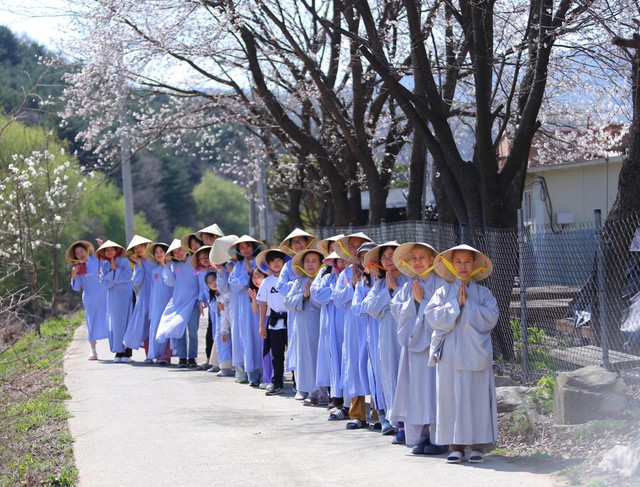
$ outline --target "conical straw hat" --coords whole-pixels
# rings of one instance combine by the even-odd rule
[[[196,233],[190,233],[185,235],[180,239],[182,247],[189,253],[191,254],[195,251],[189,247],[189,241],[191,237],[194,237],[199,240]]]
[[[188,253],[184,248],[180,239],[174,239],[170,245],[169,246],[166,253],[168,258],[172,260],[175,260],[172,254],[173,251],[178,249],[181,248],[188,254]]]
[[[326,254],[330,253],[329,252],[329,249],[330,243],[335,242],[339,239],[345,236],[344,234],[339,234],[316,242],[316,248],[317,248]]]
[[[238,246],[242,243],[252,243],[256,244],[254,250],[254,254],[256,254],[256,251],[260,251],[264,250],[262,243],[252,237],[248,235],[243,235],[232,244],[229,249],[229,254],[232,255],[234,253],[240,256],[240,254],[238,250]]]
[[[348,244],[350,238],[360,238],[368,242],[372,242],[372,239],[365,234],[361,232],[350,234],[342,237],[336,240],[336,245],[334,248],[336,252],[341,258],[350,262],[355,262],[357,256],[351,256],[348,251]]]
[[[65,253],[65,258],[70,265],[79,262],[75,257],[74,250],[76,246],[81,245],[86,249],[88,255],[92,255],[95,251],[94,246],[89,242],[85,240],[79,240],[70,245],[67,249]]]
[[[291,247],[291,240],[296,237],[304,237],[308,239],[307,245],[306,249],[312,248],[316,241],[317,241],[317,237],[299,228],[297,228],[289,234],[281,243],[279,247],[282,251],[291,256],[293,256],[295,253]]]
[[[206,252],[209,257],[210,250],[213,248],[210,246],[203,246],[194,253],[190,258],[190,265],[195,269],[197,269],[198,265],[198,257],[200,253],[205,252]]]
[[[148,257],[151,261],[152,262],[156,264],[160,264],[159,263],[155,257],[155,248],[159,246],[163,248],[166,254],[167,251],[169,247],[169,245],[163,242],[154,242],[147,246],[146,253]]]
[[[208,226],[204,228],[197,231],[195,235],[199,240],[203,240],[202,238],[202,234],[205,233],[217,236],[218,237],[224,237],[225,235],[217,224],[213,224]]]
[[[277,252],[282,255],[285,263],[291,260],[291,257],[284,252],[279,248],[270,248],[272,249],[267,249],[259,253],[256,257],[256,266],[263,272],[268,275],[272,275],[272,272],[268,265],[267,260],[266,260],[269,253]]]
[[[232,258],[229,252],[230,248],[235,242],[239,237],[236,235],[228,235],[223,237],[222,237],[215,240],[211,249],[209,258],[211,262],[217,265],[221,265],[224,264]]]
[[[305,255],[312,253],[317,253],[320,257],[320,268],[324,267],[323,261],[326,255],[319,250],[314,248],[304,250],[296,254],[293,258],[292,267],[295,274],[299,277],[310,277],[304,272],[303,267],[303,263]]]
[[[401,245],[396,241],[391,241],[378,245],[368,252],[365,256],[363,262],[363,268],[370,268],[374,263],[377,267],[379,260],[380,252],[382,248],[391,247],[395,249]]]
[[[323,259],[323,263],[324,263],[333,267],[336,267],[336,263],[337,259],[343,259],[335,252],[333,252]]]
[[[96,251],[96,255],[99,259],[104,260],[108,260],[104,256],[104,251],[108,248],[116,248],[116,257],[120,257],[124,254],[125,250],[122,246],[110,240],[105,241]]]
[[[416,245],[424,247],[434,258],[437,254],[437,250],[428,244],[421,242],[409,242],[399,246],[394,252],[393,259],[396,268],[404,275],[413,279],[419,278],[422,279],[429,273],[427,271],[424,276],[419,276],[413,269],[410,263],[410,253]],[[429,269],[430,272],[433,269]]]
[[[452,255],[454,251],[465,250],[475,253],[475,265],[470,277],[477,282],[486,279],[493,272],[493,266],[492,262],[487,255],[468,245],[463,244],[451,248],[437,255],[434,262],[434,270],[438,275],[449,282],[453,282],[460,277],[456,274],[452,264]]]
[[[134,235],[134,236],[129,243],[126,249],[127,253],[132,253],[134,248],[138,245],[143,244],[147,244],[152,243],[152,241],[144,237],[138,235]]]

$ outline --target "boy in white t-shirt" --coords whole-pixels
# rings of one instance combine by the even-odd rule
[[[283,380],[284,370],[285,350],[287,343],[287,311],[284,305],[284,296],[277,291],[276,284],[281,271],[288,257],[278,249],[269,249],[257,256],[256,261],[259,267],[269,274],[263,281],[258,291],[257,300],[260,305],[260,319],[259,334],[264,340],[263,356],[271,352],[272,358],[273,374],[270,385],[266,388],[266,395],[270,396],[281,394],[284,390]]]

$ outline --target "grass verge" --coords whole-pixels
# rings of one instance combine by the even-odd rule
[[[77,471],[74,462],[72,446],[73,442],[67,422],[69,416],[64,401],[70,397],[64,384],[63,356],[77,326],[84,322],[83,313],[54,319],[42,324],[41,336],[31,332],[22,337],[12,348],[0,355],[0,459],[0,486],[26,485],[73,486],[77,479]]]

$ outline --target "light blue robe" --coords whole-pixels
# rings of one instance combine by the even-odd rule
[[[363,279],[356,284],[351,308],[360,323],[364,322],[366,325],[366,362],[369,386],[370,393],[374,401],[376,409],[381,410],[386,409],[381,382],[381,376],[379,360],[379,322],[366,312],[363,303],[371,288]]]
[[[391,312],[397,323],[397,337],[401,347],[397,386],[391,415],[388,419],[392,422],[396,423],[401,421],[409,425],[420,426],[436,424],[436,374],[433,368],[428,367],[430,345],[432,330],[424,316],[424,312],[430,299],[438,288],[447,282],[431,272],[424,280],[419,280],[420,284],[424,291],[424,297],[419,307],[413,298],[412,290],[413,280],[407,281],[391,301]]]
[[[232,292],[229,282],[229,273],[225,267],[218,271],[218,287],[219,291],[228,297],[228,303],[227,307],[230,326],[230,339],[232,355],[232,366],[244,366],[244,350],[242,341],[240,337],[240,330],[236,319],[235,318],[239,313],[238,309],[240,297],[237,293]],[[233,266],[236,262],[230,261]]]
[[[141,264],[135,264],[132,278],[133,288],[136,293],[136,301],[129,321],[124,339],[125,346],[134,349],[138,349],[141,345],[149,336],[150,324],[149,313],[150,299],[152,283],[152,273],[155,265],[149,259],[142,259]]]
[[[163,268],[163,278],[166,285],[173,287],[173,293],[162,314],[156,336],[156,341],[161,342],[172,339],[171,347],[175,348],[175,341],[182,338],[185,334],[188,322],[193,319],[192,314],[199,314],[198,303],[199,284],[196,271],[191,266],[187,260],[186,262],[172,261]]]
[[[109,330],[107,322],[107,298],[105,286],[100,282],[99,275],[100,262],[94,254],[90,254],[86,263],[86,274],[76,276],[76,280],[70,282],[73,291],[78,292],[82,291],[82,300],[85,311],[85,318],[88,330],[88,341],[92,342],[109,337]]]
[[[232,346],[231,337],[229,334],[226,342],[222,342],[221,323],[220,311],[218,309],[218,299],[223,300],[224,298],[221,294],[218,298],[214,297],[209,300],[208,305],[209,313],[212,323],[212,330],[214,334],[214,339],[217,345],[216,345],[218,361],[221,364],[232,360]]]
[[[131,281],[132,275],[132,271],[128,259],[123,257],[118,257],[116,260],[116,269],[112,271],[110,261],[101,261],[100,268],[101,281],[107,290],[107,299],[106,303],[107,309],[107,321],[109,332],[109,341],[111,353],[121,353],[125,352],[124,338],[128,321],[132,312],[132,306],[133,290]]]
[[[306,283],[311,281],[306,277],[299,277],[293,284],[292,288],[284,300],[284,304],[287,309],[295,311],[295,323],[296,333],[294,337],[294,345],[297,351],[295,364],[296,386],[299,391],[310,393],[316,391],[316,373],[320,324],[320,311],[321,305],[311,297],[305,300],[303,296],[305,291]]]
[[[352,283],[353,270],[351,266],[341,272],[332,295],[335,306],[339,309],[344,309],[344,335],[342,355],[343,359],[342,376],[343,391],[350,397],[365,396],[370,393],[368,378],[367,362],[366,322],[357,318],[351,309],[354,293],[354,287]]]
[[[467,288],[467,302],[461,309],[457,297],[462,282],[458,281],[439,287],[426,307],[425,315],[434,330],[434,345],[431,349],[433,356],[437,349],[441,352],[435,368],[437,372],[437,424],[436,442],[440,444],[454,444],[465,445],[494,443],[497,439],[497,411],[493,367],[493,356],[491,332],[498,322],[499,312],[496,300],[490,290],[472,281]]]
[[[329,360],[329,385],[332,397],[342,397],[344,393],[343,389],[342,374],[343,365],[342,358],[342,350],[344,339],[344,319],[346,307],[338,307],[333,300],[333,295],[338,279],[338,273],[334,271],[324,277],[315,291],[313,285],[311,288],[312,295],[316,301],[322,305],[322,310],[320,314],[321,331],[326,324],[326,332],[327,336],[324,343],[327,349],[326,354]],[[327,322],[323,324],[323,318]],[[320,349],[317,354],[320,355]]]
[[[332,289],[331,284],[335,283],[336,277],[332,267],[321,270],[311,285],[311,296],[315,301],[321,305],[320,316],[320,324],[316,370],[316,387],[331,387],[331,353],[329,347],[330,340],[329,331],[332,325],[330,323],[334,320],[335,308],[331,299]]]
[[[398,294],[405,283],[411,280],[400,273],[398,279],[397,286],[393,293],[388,291],[385,278],[378,280],[363,301],[363,310],[379,322],[379,341],[380,379],[385,406],[385,412],[388,418],[393,408],[393,402],[395,397],[401,348],[397,336],[397,323],[392,314],[390,306],[392,298]]]
[[[289,310],[287,318],[287,335],[288,339],[286,361],[285,368],[289,371],[294,371],[297,360],[295,345],[295,310]],[[293,261],[289,260],[284,265],[280,273],[276,286],[276,290],[285,297],[286,297],[292,288],[294,283],[298,277],[293,271]]]
[[[233,270],[230,275],[228,281],[232,293],[236,294],[238,298],[237,309],[237,316],[234,312],[233,320],[237,329],[239,330],[239,337],[242,343],[244,355],[244,366],[247,373],[261,369],[262,361],[263,341],[259,334],[259,314],[252,311],[251,300],[248,294],[248,288],[250,280],[250,276],[246,269],[244,260],[236,263]],[[251,259],[251,270],[255,268],[255,259]]]
[[[164,355],[166,350],[166,340],[161,342],[157,341],[157,332],[160,320],[164,310],[172,296],[173,292],[173,288],[165,283],[163,277],[163,268],[159,263],[153,266],[151,273],[151,290],[149,304],[149,316],[150,322],[148,358],[152,359],[156,359]]]

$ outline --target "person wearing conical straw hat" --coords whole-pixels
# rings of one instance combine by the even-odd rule
[[[345,396],[350,402],[348,417],[351,421],[347,424],[347,429],[358,429],[364,426],[366,418],[366,408],[365,397],[369,392],[367,372],[360,369],[361,356],[366,356],[366,335],[360,336],[359,320],[352,309],[355,287],[362,276],[362,272],[357,263],[357,252],[361,245],[372,240],[361,232],[347,235],[337,240],[334,248],[336,253],[349,264],[339,275],[331,297],[336,307],[344,309],[344,329],[342,382]],[[340,410],[331,412],[330,419],[346,419]]]
[[[292,265],[297,278],[284,300],[285,307],[291,311],[295,311],[294,324],[296,332],[294,336],[294,346],[296,350],[296,356],[295,369],[297,390],[306,395],[305,403],[309,405],[328,405],[329,399],[327,387],[316,388],[316,377],[321,305],[311,297],[311,284],[324,265],[321,260],[326,256],[316,249],[306,249],[293,256]]]
[[[344,234],[337,234],[339,235],[332,236],[325,239],[319,240],[315,243],[315,247],[326,255],[330,255],[331,253],[335,251],[335,245],[336,241],[344,237]]]
[[[148,356],[148,345],[150,325],[149,314],[149,305],[151,290],[152,273],[153,263],[146,258],[146,248],[152,241],[138,235],[134,235],[126,249],[126,254],[134,266],[132,280],[134,292],[136,293],[136,298],[132,314],[127,325],[127,330],[124,337],[124,342],[126,347],[132,349],[138,349],[143,344],[147,357],[143,363],[152,363],[152,361]]]
[[[68,263],[72,266],[71,285],[73,291],[78,292],[82,291],[82,300],[85,311],[85,319],[88,331],[88,338],[91,349],[89,360],[97,360],[96,344],[97,340],[108,338],[109,334],[106,316],[106,290],[99,280],[99,262],[94,253],[94,247],[90,242],[83,240],[72,243],[66,251],[65,256]]]
[[[321,305],[320,318],[320,338],[318,344],[318,357],[316,379],[317,387],[328,386],[331,394],[330,400],[331,406],[329,420],[344,419],[348,418],[348,409],[344,408],[344,397],[342,381],[342,352],[344,333],[344,307],[338,309],[333,302],[332,295],[336,285],[338,276],[345,269],[345,262],[333,250],[333,242],[330,242],[326,249],[331,251],[323,261],[326,266],[313,281],[311,288],[311,296]]]
[[[260,306],[260,317],[259,334],[264,339],[263,358],[271,357],[271,374],[267,374],[268,367],[263,361],[263,381],[271,381],[266,387],[266,395],[271,396],[282,394],[284,390],[284,365],[287,340],[287,310],[284,304],[284,298],[276,289],[277,280],[284,265],[291,258],[279,249],[268,249],[257,255],[256,260],[257,268],[263,270],[267,275],[260,285],[256,298]]]
[[[291,257],[295,256],[297,253],[312,247],[317,240],[315,236],[297,227],[283,240],[279,246],[281,250]],[[288,337],[288,347],[286,359],[286,370],[294,372],[293,376],[294,386],[296,385],[294,368],[297,357],[294,343],[295,329],[295,311],[290,311],[288,315],[288,325],[287,329]],[[286,263],[280,274],[276,288],[278,292],[285,296],[287,295],[293,286],[293,282],[297,279],[297,275],[293,272],[292,261]],[[302,400],[306,397],[304,394],[296,392],[295,399]]]
[[[214,223],[200,230],[195,234],[198,239],[203,242],[203,245],[208,246],[212,246],[216,239],[225,236],[221,229],[218,225]]]
[[[192,254],[196,251],[203,246],[203,242],[198,238],[196,233],[190,233],[185,235],[181,239],[181,244],[183,248],[188,254]]]
[[[190,264],[187,251],[183,248],[180,240],[174,239],[167,250],[166,259],[170,259],[163,271],[163,278],[166,284],[173,287],[173,294],[161,317],[156,336],[156,341],[161,342],[171,339],[171,348],[175,350],[179,359],[178,368],[197,368],[199,314],[199,284],[196,272]]]
[[[100,279],[107,290],[107,320],[109,331],[109,343],[111,352],[115,354],[113,363],[130,363],[131,351],[124,344],[124,337],[127,325],[132,312],[133,287],[131,282],[132,276],[132,270],[127,258],[123,257],[126,249],[111,240],[107,240],[96,250],[96,255],[100,261]]]
[[[364,267],[371,269],[372,273],[377,276],[376,282],[363,301],[363,310],[379,323],[379,356],[380,386],[384,399],[385,409],[377,411],[382,424],[382,435],[388,435],[396,433],[401,435],[394,441],[402,443],[402,434],[393,427],[388,419],[391,415],[396,389],[400,351],[400,345],[397,338],[397,323],[392,314],[390,307],[392,298],[397,295],[404,284],[410,279],[399,272],[393,261],[394,250],[400,246],[398,242],[392,241],[377,246],[366,254],[364,260]]]
[[[464,460],[466,447],[470,448],[469,463],[483,463],[486,447],[497,440],[497,417],[491,333],[498,321],[499,311],[496,300],[490,290],[477,283],[489,276],[493,269],[492,261],[483,253],[467,245],[459,245],[439,254],[434,263],[435,272],[450,283],[439,288],[426,307],[425,314],[435,332],[430,349],[430,365],[435,365],[438,389],[436,442],[450,444],[452,450],[447,460],[451,463],[459,463]]]
[[[205,280],[205,276],[209,271],[214,270],[209,259],[209,255],[211,250],[211,246],[204,245],[190,256],[190,264],[195,269],[198,276],[199,284],[199,303],[201,316],[205,316],[205,311],[211,299],[211,291]],[[201,367],[208,371],[213,365],[211,361],[214,341],[214,323],[210,312],[207,312],[207,329],[205,337],[205,347],[206,363]],[[217,372],[220,368],[215,368],[213,371]],[[217,297],[214,302],[217,308]],[[214,363],[218,359],[214,357]],[[217,281],[216,283],[216,293],[217,291]]]
[[[344,310],[340,308],[340,334],[336,337],[336,309],[331,299],[331,295],[339,272],[344,269],[344,263],[342,259],[334,259],[332,254],[334,249],[336,239],[343,235],[338,235],[316,243],[316,248],[326,256],[322,263],[326,266],[313,281],[311,287],[312,298],[321,305],[320,316],[320,335],[318,345],[318,356],[316,370],[316,384],[317,388],[326,387],[332,394],[330,398],[331,409],[343,407],[342,386],[335,381],[335,369],[332,377],[332,359],[335,354],[336,363],[341,364],[343,331],[343,322]],[[340,270],[336,269],[335,265],[338,265],[339,260]],[[337,343],[339,337],[339,352]],[[332,349],[331,343],[335,344]]]
[[[229,253],[229,248],[239,237],[235,235],[229,235],[215,239],[210,252],[210,260],[218,275],[217,286],[219,294],[218,303],[220,314],[214,342],[218,360],[218,365],[220,369],[216,374],[221,377],[230,377],[234,375],[232,368],[234,359],[242,360],[243,353],[240,339],[236,344],[232,338],[232,324],[231,317],[234,309],[237,309],[238,296],[231,292],[228,282],[228,278],[235,262]],[[243,370],[236,370],[239,376],[244,375]]]
[[[229,276],[228,281],[231,292],[235,293],[238,297],[237,309],[232,314],[232,340],[237,340],[233,334],[234,329],[239,332],[236,338],[241,341],[243,352],[242,361],[247,377],[240,377],[236,380],[241,383],[246,383],[255,387],[259,386],[261,378],[262,352],[262,340],[259,334],[259,315],[253,312],[248,292],[252,270],[256,267],[255,256],[263,250],[262,244],[254,238],[244,234],[230,247],[229,254],[234,253],[238,260]]]
[[[365,312],[363,302],[373,284],[371,269],[364,267],[364,258],[369,251],[373,250],[377,245],[373,242],[366,242],[358,248],[356,256],[360,277],[355,286],[354,295],[351,306],[351,311],[357,320],[359,340],[364,340],[364,347],[359,347],[358,372],[362,378],[366,373],[366,383],[372,400],[371,407],[375,429],[380,426],[377,411],[385,409],[384,399],[381,385],[378,347],[379,349],[379,325],[378,321]],[[363,422],[359,418],[346,425],[350,429],[357,429],[363,426]],[[352,354],[352,362],[357,361]],[[365,378],[361,382],[365,385]]]
[[[397,338],[401,346],[396,392],[389,420],[396,424],[402,423],[407,445],[412,447],[412,453],[432,455],[445,453],[449,447],[437,444],[435,437],[436,431],[436,383],[434,370],[424,366],[428,359],[432,330],[428,322],[424,317],[424,311],[431,297],[437,289],[446,283],[433,272],[433,259],[438,252],[428,244],[420,242],[410,242],[399,246],[393,253],[393,260],[396,268],[411,280],[404,284],[391,301],[391,312],[397,322]]]
[[[149,301],[149,317],[150,323],[148,357],[153,360],[159,365],[166,365],[170,363],[171,359],[171,352],[169,343],[166,340],[159,343],[156,339],[158,327],[163,311],[171,298],[173,293],[173,288],[169,286],[164,282],[163,275],[163,270],[166,264],[165,260],[166,252],[169,248],[168,244],[162,242],[150,243],[147,249],[148,260],[153,264],[151,271],[151,291]]]

